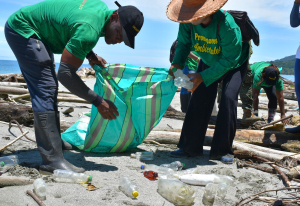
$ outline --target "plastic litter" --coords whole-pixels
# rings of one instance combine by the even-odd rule
[[[179,171],[183,169],[185,165],[186,164],[179,162],[181,161],[177,161],[173,162],[169,164],[163,164],[159,166],[169,168],[175,171]]]
[[[149,171],[145,171],[143,172],[144,176],[144,177],[148,178],[150,180],[157,180],[158,176],[158,173],[157,172]]]
[[[91,175],[87,175],[82,173],[77,173],[72,171],[64,170],[54,170],[53,177],[53,178],[56,182],[73,183],[87,183],[92,181],[92,177]]]
[[[5,168],[10,166],[17,165],[19,163],[18,156],[14,155],[12,155],[8,156],[0,157],[0,170],[4,169]]]
[[[174,81],[174,85],[178,87],[183,87],[187,89],[192,89],[194,84],[194,83],[190,81],[190,78],[186,75],[182,73],[184,72],[180,69],[177,69],[174,73],[175,78]]]
[[[36,179],[33,184],[34,188],[34,192],[42,201],[45,200],[46,200],[47,186],[47,185],[43,179],[41,178],[37,179]]]
[[[159,175],[166,174],[174,174],[174,170],[173,170],[170,168],[159,166],[151,164],[147,165],[141,165],[141,169],[144,170],[157,172]]]
[[[224,155],[221,159],[221,162],[225,164],[232,164],[234,162],[234,158],[229,157],[225,156]]]
[[[214,202],[216,196],[222,199],[226,196],[227,190],[227,184],[224,182],[223,182],[219,184],[215,184],[211,183],[207,184],[205,188],[205,193],[204,191],[202,202],[204,205],[211,206],[215,203]]]
[[[120,187],[119,187],[122,192],[128,196],[132,198],[136,198],[139,194],[137,190],[137,187],[132,183],[131,183],[130,179],[126,177],[122,177],[120,180]]]
[[[179,176],[179,180],[185,183],[193,185],[199,185],[204,186],[210,183],[213,183],[218,184],[222,182],[224,182],[229,185],[230,184],[233,182],[233,178],[228,176],[223,175],[209,174],[189,174],[185,175]]]
[[[163,197],[172,203],[176,205],[189,205],[193,204],[195,197],[195,192],[193,188],[192,188],[188,185],[182,182],[175,178],[176,179],[171,179],[159,178],[158,183],[158,193]]]
[[[131,158],[135,158],[139,160],[152,160],[154,159],[153,154],[153,152],[135,152],[137,153],[132,153],[131,156]]]

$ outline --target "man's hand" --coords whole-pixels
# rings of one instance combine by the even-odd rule
[[[287,120],[283,120],[282,122],[285,126],[286,125],[290,124],[290,119],[285,119]],[[281,119],[285,118],[287,116],[285,115],[281,115]]]
[[[105,68],[108,67],[104,64],[107,64],[106,60],[96,54],[93,54],[89,59],[89,64],[93,67],[94,64],[99,64],[103,67]]]
[[[103,99],[102,103],[97,107],[98,111],[104,119],[108,119],[111,120],[116,119],[116,116],[119,116],[118,109],[110,100],[104,99]]]
[[[198,73],[192,73],[187,75],[188,77],[192,77],[192,79],[190,81],[194,83],[194,84],[193,88],[188,91],[194,92],[197,88],[203,81],[203,80],[200,74]]]

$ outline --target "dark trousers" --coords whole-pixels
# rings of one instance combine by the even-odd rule
[[[273,109],[276,110],[277,108],[277,103],[276,88],[274,84],[273,86],[269,87],[262,87],[265,91],[269,101],[268,106],[269,109]]]
[[[229,154],[233,154],[232,147],[233,140],[235,136],[236,129],[238,94],[247,70],[248,64],[248,60],[246,60],[244,64],[237,68],[229,72],[224,76],[223,81],[222,96],[220,102],[215,131],[210,152],[210,157],[217,157]],[[183,125],[180,141],[178,147],[187,153],[192,156],[202,155],[203,151],[203,144],[205,136],[217,93],[217,89],[219,81],[217,81],[207,87],[202,82],[192,95]],[[201,60],[198,69],[198,73],[203,67],[203,63]]]
[[[58,111],[57,104],[58,83],[55,71],[55,65],[53,53],[39,40],[36,38],[29,38],[27,39],[17,33],[6,23],[5,28],[5,33],[6,39],[8,43],[15,55],[22,73],[27,84],[30,93],[33,111],[34,112]]]

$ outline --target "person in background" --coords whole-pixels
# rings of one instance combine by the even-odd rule
[[[191,73],[195,73],[197,69],[198,65],[200,61],[200,58],[195,51],[191,51],[185,63],[184,70],[183,68],[183,73],[186,75]],[[188,89],[182,87],[180,91],[180,95],[181,111],[184,113],[186,113],[191,96],[191,92],[187,90]],[[175,40],[170,50],[170,63],[172,63],[174,57],[177,44],[177,42],[179,41]]]
[[[298,101],[298,107],[300,107],[300,46],[299,46],[297,51],[296,56],[294,71],[295,83],[295,88],[296,94]],[[300,0],[295,0],[294,3],[291,13],[290,18],[290,25],[295,28],[299,26],[300,24],[300,16],[299,12]],[[295,133],[300,133],[300,124],[299,126],[285,129],[286,132]]]
[[[213,108],[217,93],[218,83],[223,80],[222,96],[209,157],[212,160],[225,160],[232,163],[233,159],[232,143],[236,132],[237,106],[238,94],[247,70],[249,53],[249,42],[243,42],[240,28],[235,22],[232,16],[227,12],[223,13],[220,9],[228,0],[213,1],[205,0],[172,0],[167,9],[167,16],[171,20],[179,23],[178,42],[173,61],[169,70],[170,75],[173,75],[173,68],[183,69],[186,59],[193,47],[201,59],[196,73],[188,75],[194,83],[193,92],[184,121],[180,139],[178,146],[179,150],[171,152],[171,156],[176,157],[182,157],[203,155],[203,144],[208,124]]]
[[[134,48],[134,41],[135,37],[141,29],[144,20],[143,15],[136,7],[130,6],[121,7],[117,2],[119,9],[109,10],[106,4],[101,1],[62,0],[47,0],[33,5],[22,8],[10,16],[5,26],[5,35],[8,43],[15,55],[30,92],[32,105],[34,116],[34,124],[37,146],[43,161],[40,166],[40,172],[45,174],[52,173],[56,169],[70,170],[76,172],[84,172],[84,169],[76,167],[63,158],[62,148],[71,149],[73,148],[65,142],[62,142],[60,134],[60,123],[57,102],[58,84],[58,80],[68,89],[73,93],[93,104],[98,110],[104,119],[114,120],[119,115],[117,107],[110,101],[101,97],[96,93],[87,87],[76,73],[78,69],[82,64],[86,57],[90,64],[99,64],[105,67],[106,60],[96,55],[92,50],[96,45],[100,37],[105,37],[106,44],[116,44],[124,41],[127,46]],[[57,77],[55,70],[54,58],[53,53],[62,54]]]
[[[278,67],[270,63],[266,62],[259,62],[251,65],[251,69],[254,77],[252,94],[253,96],[253,104],[254,114],[258,117],[258,107],[259,101],[258,97],[260,93],[262,87],[265,91],[269,101],[268,106],[268,123],[273,122],[276,113],[277,105],[277,99],[279,104],[281,114],[281,118],[285,118],[284,100],[283,95],[283,79],[280,74]],[[284,124],[288,124],[289,120],[287,119],[283,121]]]

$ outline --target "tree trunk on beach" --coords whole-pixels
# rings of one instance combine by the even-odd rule
[[[13,119],[17,121],[21,124],[29,125],[33,124],[33,112],[31,107],[29,106],[21,105],[17,105],[13,103],[0,100],[0,121],[10,122]]]

